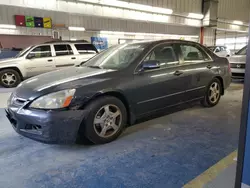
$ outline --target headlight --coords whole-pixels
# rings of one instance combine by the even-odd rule
[[[65,90],[53,93],[40,97],[31,103],[30,107],[32,108],[45,109],[55,109],[64,108],[69,106],[73,97],[75,93],[75,89],[71,89],[69,90]]]

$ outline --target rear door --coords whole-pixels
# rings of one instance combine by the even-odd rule
[[[57,69],[59,69],[74,66],[76,65],[78,60],[76,55],[74,55],[72,48],[69,44],[54,44],[55,56],[55,65]]]
[[[185,94],[185,90],[189,88],[190,81],[191,81],[187,74],[182,74],[180,65],[178,52],[175,45],[167,43],[159,45],[152,50],[143,61],[152,60],[156,60],[160,62],[160,67],[156,69],[147,70],[139,71],[141,68],[143,62],[139,65],[136,71],[134,78],[135,91],[133,93],[133,98],[136,108],[136,115],[139,116],[146,113],[169,106],[175,105],[181,102],[182,99]]]
[[[197,99],[203,97],[205,93],[206,87],[208,84],[212,79],[214,74],[213,71],[216,67],[214,67],[213,59],[209,56],[209,55],[203,48],[203,47],[198,44],[192,43],[179,43],[179,45],[181,53],[181,71],[183,71],[186,76],[190,78],[190,82],[186,91],[186,93],[182,100],[187,101]]]
[[[28,52],[26,58],[23,63],[27,73],[27,77],[29,77],[44,73],[55,70],[55,62],[54,57],[52,57],[51,45],[47,44],[49,45],[42,45],[34,47],[29,53]]]

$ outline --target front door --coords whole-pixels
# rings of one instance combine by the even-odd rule
[[[27,54],[25,61],[24,60],[24,65],[27,75],[27,77],[31,77],[34,76],[51,71],[55,70],[55,66],[54,57],[52,57],[51,48],[51,46],[49,45],[43,45],[35,47]]]
[[[160,66],[159,68],[139,71],[140,67],[143,63],[137,68],[137,72],[134,76],[134,84],[136,92],[134,92],[133,97],[133,103],[135,103],[136,109],[136,115],[138,116],[169,106],[175,105],[181,102],[183,97],[185,94],[185,90],[189,88],[190,76],[181,71],[181,65],[180,65],[178,52],[176,49],[175,45],[169,44],[161,44],[153,49],[153,51],[144,59],[144,63],[149,60],[154,60],[159,62]]]
[[[70,45],[68,44],[55,44],[54,46],[56,58],[55,59],[55,63],[56,69],[66,68],[68,67],[72,67],[78,64],[79,64],[78,61],[79,56],[75,55],[74,54],[72,49]]]

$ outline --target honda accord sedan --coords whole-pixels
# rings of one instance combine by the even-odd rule
[[[230,84],[231,76],[229,63],[227,59],[219,57],[203,46],[197,43],[179,40],[162,40],[160,41],[148,41],[144,42],[128,43],[112,47],[94,57],[81,66],[55,71],[31,78],[21,83],[12,94],[9,99],[6,111],[7,116],[13,127],[19,134],[36,140],[48,143],[70,143],[75,141],[80,138],[86,138],[96,144],[101,144],[110,142],[116,139],[123,131],[126,125],[134,123],[138,118],[145,117],[160,110],[166,110],[171,107],[193,101],[200,101],[203,106],[208,107],[215,106],[219,101],[225,90]]]

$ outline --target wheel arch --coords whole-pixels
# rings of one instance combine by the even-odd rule
[[[134,123],[136,119],[130,104],[128,100],[122,92],[117,90],[109,90],[105,91],[99,92],[89,99],[87,103],[84,106],[88,105],[90,102],[104,96],[110,96],[118,98],[124,105],[126,109],[128,119],[127,122],[129,125]]]
[[[18,72],[20,76],[22,81],[24,80],[23,74],[22,73],[18,67],[12,66],[10,67],[8,67],[0,68],[0,71],[8,69],[12,69]]]

